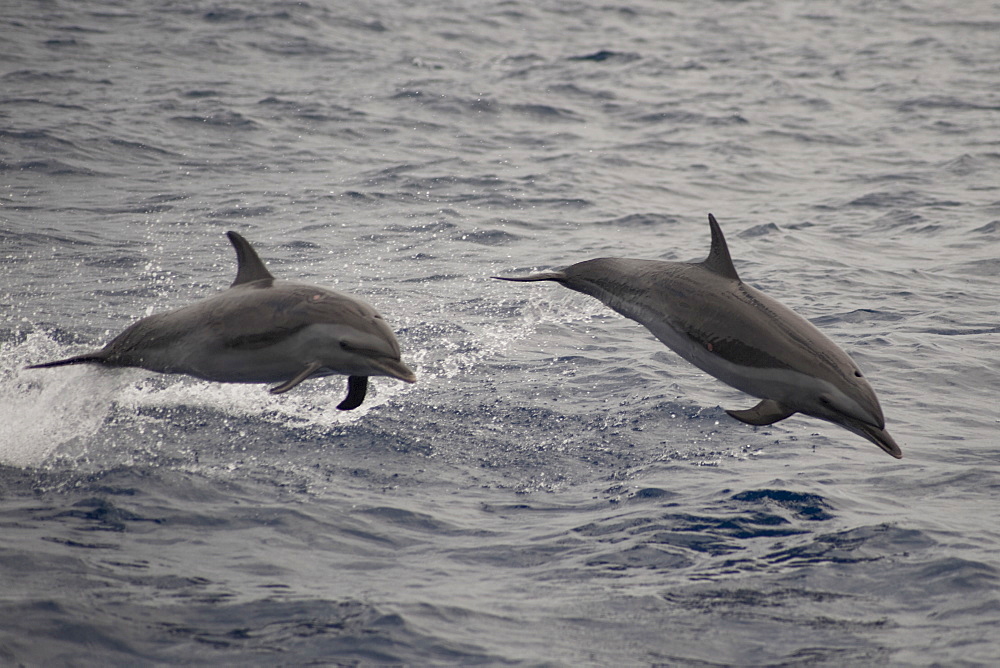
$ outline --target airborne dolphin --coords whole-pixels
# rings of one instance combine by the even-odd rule
[[[886,430],[883,414],[875,393],[853,360],[809,322],[767,295],[742,282],[733,265],[723,234],[714,216],[709,213],[712,241],[708,258],[699,263],[686,263],[614,258],[600,258],[574,264],[563,270],[501,280],[520,281],[553,281],[596,298],[619,313],[644,325],[663,343],[697,367],[725,383],[763,401],[748,410],[726,410],[729,415],[748,424],[765,425],[780,421],[798,412],[834,423],[866,438],[897,459],[902,457],[901,450]]]
[[[361,405],[366,395],[369,376],[388,376],[412,383],[417,378],[401,360],[399,344],[388,325],[370,305],[346,294],[307,284],[276,280],[267,269],[251,245],[241,235],[231,231],[226,234],[237,252],[237,275],[229,289],[188,306],[147,317],[134,323],[100,350],[57,361],[33,365],[29,369],[86,363],[115,367],[136,367],[168,374],[185,374],[209,381],[244,383],[281,383],[269,391],[275,394],[286,392],[309,378],[338,374],[348,375],[348,395],[336,408],[349,411]]]

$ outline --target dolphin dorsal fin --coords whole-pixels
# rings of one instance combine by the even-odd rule
[[[708,216],[712,235],[710,252],[708,256],[701,264],[710,270],[724,277],[739,281],[739,277],[734,266],[722,231],[714,216],[710,212]]]
[[[249,242],[239,234],[229,230],[226,234],[236,251],[238,267],[235,279],[230,287],[263,279],[274,279],[273,275],[269,272]]]

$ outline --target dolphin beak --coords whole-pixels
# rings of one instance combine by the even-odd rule
[[[415,373],[400,361],[382,357],[368,360],[372,365],[383,371],[385,375],[410,383],[416,383],[416,378]]]
[[[897,459],[902,459],[902,451],[890,434],[884,428],[884,424],[880,426],[858,419],[845,413],[833,410],[824,412],[813,412],[799,411],[804,414],[824,420],[840,426],[852,432],[865,438],[879,447],[891,456]]]
[[[901,450],[890,434],[883,429],[879,427],[854,420],[847,422],[842,422],[841,425],[858,434],[864,437],[882,449],[897,460],[902,458],[902,454]]]

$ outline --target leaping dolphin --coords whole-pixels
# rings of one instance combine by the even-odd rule
[[[812,324],[777,301],[741,281],[733,265],[724,236],[714,216],[709,214],[712,239],[709,255],[703,262],[687,263],[615,258],[600,258],[577,263],[560,271],[497,279],[515,281],[555,281],[571,289],[595,297],[619,313],[644,325],[662,342],[692,364],[725,383],[762,400],[753,409],[725,411],[731,416],[751,425],[770,425],[798,412],[837,424],[869,440],[897,459],[902,457],[901,450],[886,430],[883,413],[874,391],[854,361]]]
[[[369,376],[389,376],[412,384],[416,375],[401,361],[400,349],[394,334],[378,312],[368,304],[346,294],[303,283],[277,280],[272,276],[248,241],[232,230],[226,234],[236,250],[238,267],[236,277],[229,289],[191,305],[146,317],[130,326],[100,350],[60,360],[33,365],[26,368],[42,368],[85,363],[116,367],[136,367],[167,374],[185,374],[209,381],[244,383],[281,383],[269,390],[274,394],[285,393],[307,379],[335,374],[348,374],[348,395],[336,408],[349,411],[361,405],[366,395]]]

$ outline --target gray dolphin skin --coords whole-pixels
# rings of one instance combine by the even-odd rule
[[[226,234],[237,252],[237,275],[229,289],[191,305],[140,319],[98,351],[28,367],[41,368],[90,363],[113,367],[137,367],[166,374],[185,374],[209,381],[237,383],[281,383],[269,390],[275,394],[286,392],[307,379],[335,374],[348,375],[348,395],[336,408],[349,411],[361,405],[366,395],[369,376],[388,376],[413,384],[416,375],[401,361],[400,349],[394,334],[378,312],[368,304],[345,294],[307,284],[277,280],[271,275],[251,245],[241,235],[231,231]]]
[[[899,447],[885,429],[883,413],[874,391],[852,359],[808,321],[768,296],[741,281],[733,265],[723,234],[714,216],[709,214],[712,238],[710,254],[703,262],[687,263],[615,258],[590,259],[559,271],[499,279],[513,281],[555,281],[571,289],[595,297],[619,313],[644,325],[662,342],[692,364],[725,383],[763,401],[751,409],[726,411],[730,416],[751,425],[768,425],[800,413],[837,424],[871,441],[897,460],[903,456]]]

